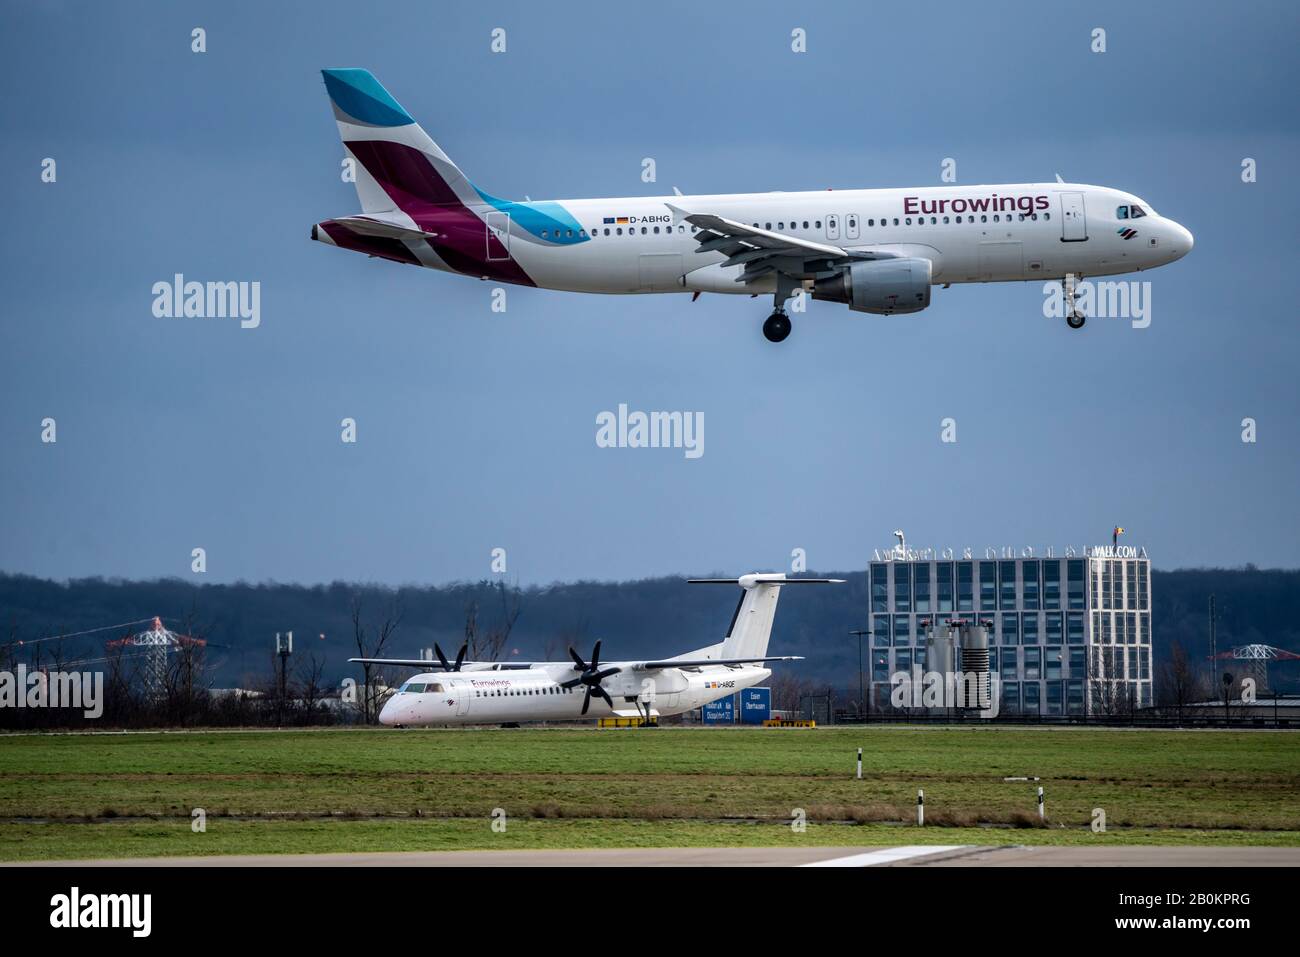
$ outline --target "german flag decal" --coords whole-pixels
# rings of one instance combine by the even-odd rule
[[[1138,231],[1130,227],[1123,227],[1116,231],[1124,240],[1129,240],[1138,235]]]

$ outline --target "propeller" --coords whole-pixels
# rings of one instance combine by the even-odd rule
[[[587,715],[591,699],[593,694],[600,696],[609,704],[610,708],[614,708],[613,700],[601,685],[603,679],[621,671],[620,667],[616,666],[603,669],[599,669],[599,658],[601,641],[597,640],[594,645],[590,663],[585,662],[573,648],[569,647],[569,653],[575,663],[573,670],[579,672],[579,676],[561,684],[565,689],[583,685],[586,689],[581,714]]]
[[[461,668],[468,650],[468,643],[462,645],[455,659],[454,665],[450,663],[439,646],[435,643],[434,648],[437,658],[441,665],[444,671],[453,672],[459,672]]]

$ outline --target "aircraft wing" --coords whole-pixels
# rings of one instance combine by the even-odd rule
[[[803,656],[769,656],[767,657],[740,658],[694,659],[674,659],[641,663],[633,667],[648,670],[658,670],[679,667],[698,667],[722,665],[733,665],[785,661],[803,660]]]
[[[420,659],[398,659],[376,658],[364,658],[356,657],[347,659],[351,663],[388,665],[420,668],[430,671],[442,671],[441,663],[436,660]],[[471,661],[462,661],[462,665],[476,663]]]
[[[701,230],[696,234],[698,253],[719,252],[729,257],[720,265],[724,267],[744,266],[738,282],[748,282],[774,271],[796,276],[808,275],[829,271],[835,266],[848,260],[896,258],[896,253],[881,250],[851,251],[839,246],[800,238],[786,233],[764,229],[712,214],[688,212],[667,203],[676,220],[687,222]]]

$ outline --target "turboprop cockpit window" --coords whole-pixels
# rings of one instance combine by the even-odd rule
[[[432,693],[443,693],[444,689],[442,685],[438,683],[427,684],[426,691]]]
[[[1129,214],[1129,206],[1119,206],[1117,209],[1117,219],[1123,220],[1128,218]]]
[[[425,685],[422,683],[407,682],[399,689],[401,693],[423,693],[425,690]]]
[[[1142,207],[1137,205],[1132,205],[1130,208],[1130,218],[1137,218],[1144,217],[1146,214]]]

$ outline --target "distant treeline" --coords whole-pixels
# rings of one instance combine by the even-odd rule
[[[478,655],[527,660],[564,657],[570,644],[585,655],[598,637],[604,640],[604,659],[651,657],[690,650],[722,640],[738,594],[723,586],[690,586],[678,577],[622,582],[585,581],[519,588],[499,581],[394,588],[341,582],[312,586],[280,584],[197,584],[178,579],[139,581],[90,579],[61,582],[0,573],[0,667],[105,658],[105,642],[141,629],[136,625],[53,641],[33,640],[157,616],[172,630],[205,639],[206,679],[211,687],[265,688],[272,679],[275,632],[294,631],[294,667],[307,665],[325,687],[336,687],[347,676],[362,681],[362,671],[345,660],[358,654],[357,631],[370,654],[382,635],[384,656],[414,657],[437,642],[450,657],[468,639]],[[1300,571],[1248,568],[1153,572],[1153,624],[1158,674],[1178,642],[1194,666],[1204,666],[1208,651],[1208,598],[1217,596],[1219,649],[1258,641],[1300,652]],[[797,667],[802,679],[848,688],[857,682],[857,643],[847,632],[868,626],[868,592],[865,572],[850,572],[846,585],[786,592],[777,613],[771,653],[807,656]],[[1273,685],[1285,691],[1300,688],[1300,662],[1272,664]]]

